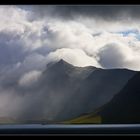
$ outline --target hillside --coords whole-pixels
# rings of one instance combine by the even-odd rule
[[[103,110],[98,113],[98,115],[101,115],[103,124],[104,123],[140,123],[140,73],[137,73],[133,78],[129,80],[125,87],[111,100],[111,102],[106,105]]]

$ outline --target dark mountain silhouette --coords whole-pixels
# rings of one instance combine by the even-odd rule
[[[130,79],[124,88],[115,96],[114,97],[107,105],[105,105],[103,109],[97,114],[101,115],[102,119],[102,123],[119,123],[117,124],[126,123],[140,123],[140,73],[138,73],[134,75],[132,79]]]

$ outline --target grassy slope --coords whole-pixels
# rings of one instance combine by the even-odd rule
[[[100,116],[96,116],[92,114],[87,114],[89,115],[84,115],[80,117],[78,117],[74,119],[73,119],[63,122],[65,124],[101,124],[102,122],[101,117]]]

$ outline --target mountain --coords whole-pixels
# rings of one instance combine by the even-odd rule
[[[54,94],[59,96],[58,98],[58,100],[61,95],[64,96],[66,97],[64,98],[69,98],[72,94],[73,93],[78,89],[81,83],[81,81],[85,80],[91,73],[97,69],[97,68],[91,66],[89,67],[83,67],[85,68],[79,67],[75,67],[72,65],[68,63],[63,60],[60,60],[59,62],[49,65],[45,71],[43,73],[41,78],[40,79],[40,87],[45,88],[44,91],[44,92],[48,91]]]
[[[38,85],[38,90],[37,90],[40,94],[40,98],[38,98],[38,103],[40,107],[39,107],[42,111],[46,110],[46,118],[47,116],[50,120],[59,121],[66,120],[80,115],[81,114],[90,112],[95,110],[110,101],[114,95],[120,91],[127,82],[136,72],[134,71],[129,70],[125,69],[115,69],[107,70],[94,67],[91,66],[87,67],[76,67],[68,63],[63,60],[60,60],[59,62],[53,63],[47,65],[47,69],[43,72],[42,76],[39,81],[40,81]],[[51,109],[48,109],[48,105],[49,107]]]
[[[106,104],[104,107],[98,114],[99,115],[102,117],[102,123],[118,123],[116,124],[123,123],[140,123],[140,73],[138,73],[134,75],[133,78],[131,78],[123,89],[116,95],[114,97],[110,102],[111,103]]]
[[[50,63],[48,64],[45,71],[44,71],[36,84],[28,89],[19,89],[20,93],[21,91],[25,94],[27,94],[29,99],[31,98],[31,101],[26,103],[26,107],[20,117],[25,120],[39,120],[42,118],[47,122],[59,122],[71,119],[81,115],[82,114],[93,112],[97,109],[108,103],[126,84],[137,72],[125,69],[112,69],[108,70],[94,67],[93,66],[83,67],[77,67],[70,64],[63,60],[59,60],[61,61]]]
[[[71,101],[66,103],[67,108],[64,108],[63,113],[64,111],[63,116],[66,114],[66,119],[69,115],[71,117],[75,117],[83,113],[89,113],[94,111],[102,106],[111,100],[115,94],[119,92],[125,85],[127,82],[135,73],[136,72],[125,69],[117,69],[107,70],[101,69],[97,69],[91,73],[87,78],[82,81],[81,81],[80,85],[72,96],[71,96],[70,100]]]
[[[27,114],[26,118],[31,120],[33,119],[35,120],[46,117],[49,121],[63,120],[63,119],[71,117],[71,114],[69,114],[65,113],[67,103],[72,103],[70,99],[74,97],[74,94],[79,87],[80,87],[80,83],[90,75],[93,71],[97,69],[98,68],[90,66],[88,67],[76,67],[68,63],[63,60],[60,60],[60,61],[53,63],[48,64],[45,71],[43,72],[41,77],[38,79],[38,83],[29,90],[34,94],[35,102],[33,98],[33,103],[30,103],[26,109],[26,114]],[[35,109],[34,106],[37,105]],[[61,111],[64,110],[64,112]],[[22,115],[25,116],[25,114]],[[72,104],[70,105],[73,106]]]

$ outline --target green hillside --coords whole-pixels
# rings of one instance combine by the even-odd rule
[[[65,124],[101,124],[102,122],[101,116],[97,116],[92,114],[87,114],[89,115],[84,115],[70,120],[62,122]]]

